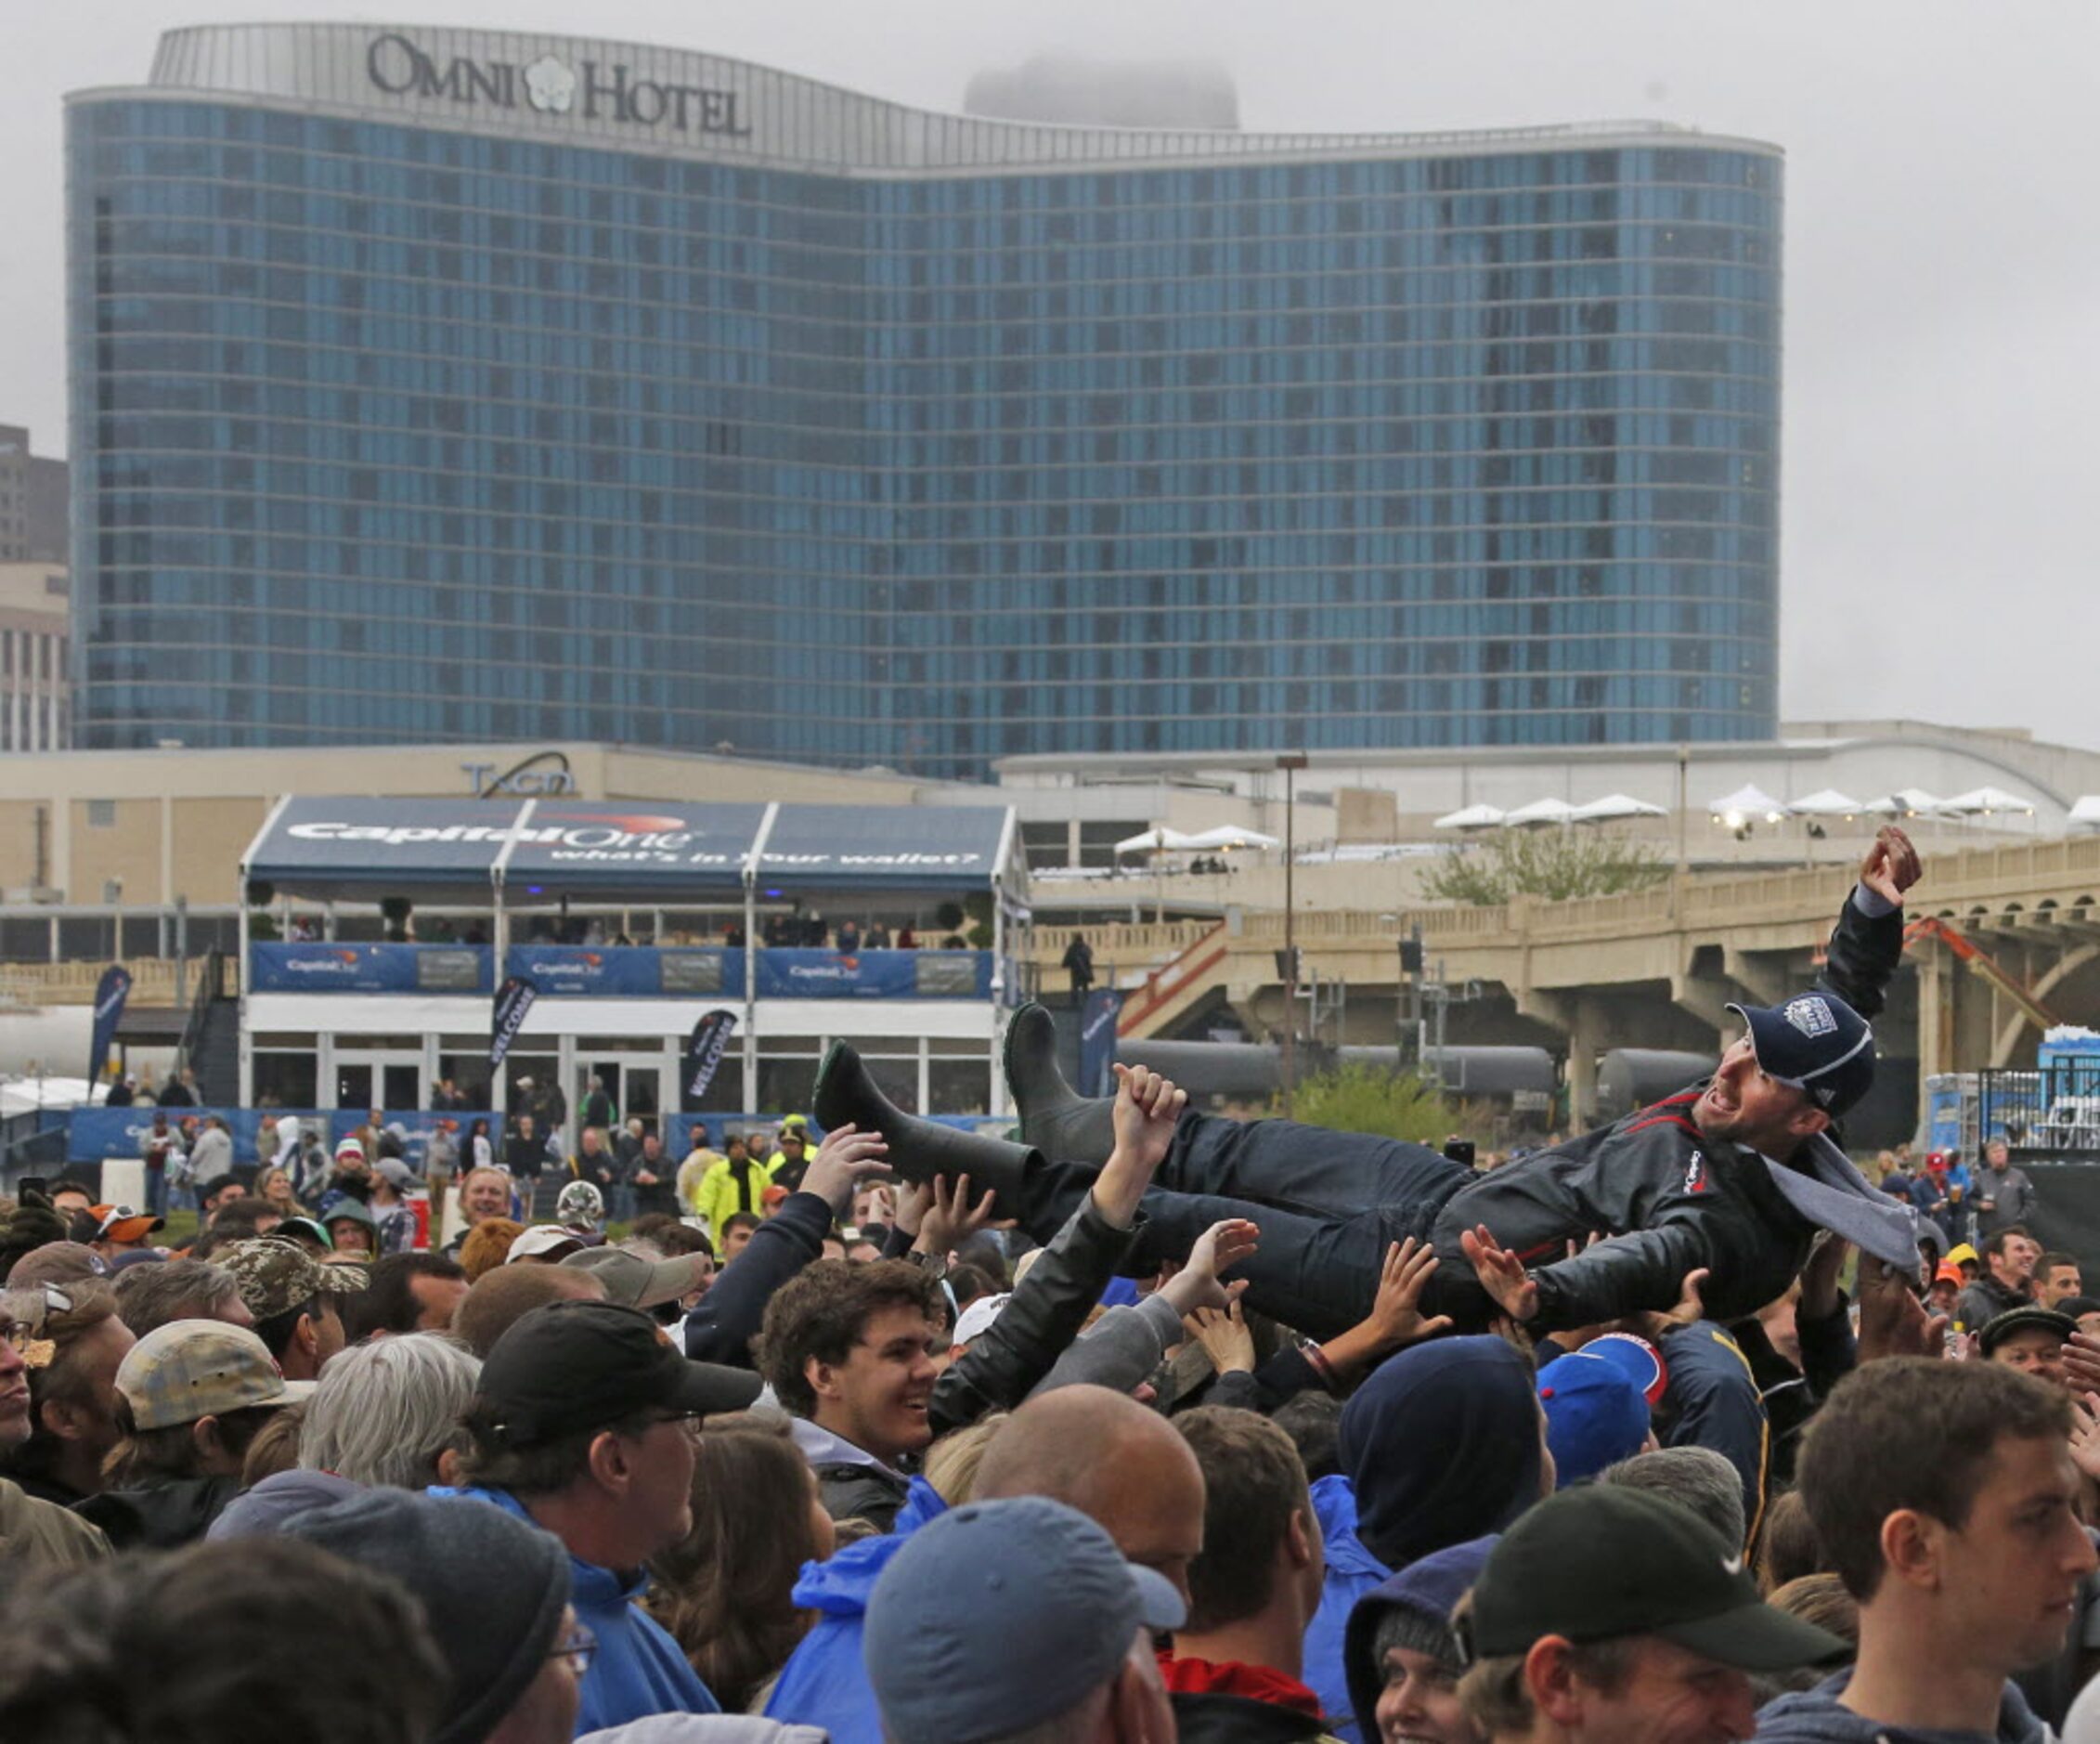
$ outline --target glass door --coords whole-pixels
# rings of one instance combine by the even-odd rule
[[[426,1105],[421,1058],[414,1054],[343,1050],[337,1053],[335,1062],[335,1109],[367,1111],[374,1108],[400,1112],[421,1111]]]

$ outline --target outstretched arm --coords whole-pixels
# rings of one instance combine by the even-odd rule
[[[1830,939],[1827,962],[1818,983],[1836,995],[1870,1021],[1884,1009],[1886,990],[1901,956],[1905,893],[1922,876],[1922,859],[1903,830],[1894,826],[1883,826],[1862,860],[1856,888],[1847,897]]]

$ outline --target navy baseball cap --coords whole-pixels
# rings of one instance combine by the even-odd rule
[[[1642,1451],[1651,1426],[1649,1405],[1639,1387],[1615,1363],[1579,1351],[1558,1359],[1538,1371],[1537,1392],[1547,1419],[1549,1446],[1556,1467],[1556,1487],[1564,1489]]]
[[[1856,1104],[1872,1086],[1876,1060],[1872,1026],[1837,996],[1820,991],[1800,995],[1773,1009],[1731,1004],[1727,1009],[1744,1019],[1758,1064],[1771,1077],[1803,1090],[1816,1106],[1834,1115]]]
[[[873,1589],[864,1627],[863,1657],[888,1736],[916,1744],[975,1744],[1021,1732],[1068,1712],[1115,1677],[1141,1629],[1172,1630],[1183,1625],[1186,1607],[1171,1582],[1155,1571],[1128,1563],[1103,1528],[1083,1514],[1046,1498],[1022,1497],[958,1506],[914,1532],[888,1562]]]

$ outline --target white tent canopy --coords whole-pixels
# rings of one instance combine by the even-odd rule
[[[2081,796],[2076,801],[2069,812],[2069,822],[2075,825],[2093,826],[2100,826],[2100,794]]]
[[[1477,803],[1438,817],[1433,822],[1434,828],[1466,831],[1497,826],[1505,821],[1505,813],[1499,808],[1486,803]]]
[[[1254,830],[1232,826],[1221,825],[1186,837],[1181,845],[1190,850],[1217,851],[1274,849],[1280,845],[1277,838]]]
[[[1668,813],[1661,807],[1618,792],[1575,806],[1570,816],[1570,821],[1579,823],[1598,822],[1637,817],[1663,817]]]
[[[1942,801],[1943,809],[1950,813],[1960,815],[1989,815],[1999,813],[2032,814],[2035,810],[2034,801],[1995,787],[1986,785]]]
[[[1575,808],[1566,801],[1552,798],[1544,798],[1504,813],[1502,821],[1507,827],[1532,827],[1568,823],[1573,819]]]
[[[1752,819],[1774,820],[1784,813],[1785,808],[1781,801],[1751,783],[1728,795],[1708,801],[1708,811],[1723,820],[1733,814],[1738,820]]]
[[[1166,826],[1160,826],[1116,842],[1114,851],[1118,853],[1167,852],[1188,851],[1196,845],[1195,839],[1186,833]]]
[[[1825,788],[1789,802],[1785,809],[1791,813],[1800,816],[1854,816],[1865,809],[1859,800],[1836,789]]]
[[[1873,814],[1891,816],[1933,816],[1944,814],[1945,802],[1934,795],[1917,787],[1903,787],[1868,802],[1864,809]]]

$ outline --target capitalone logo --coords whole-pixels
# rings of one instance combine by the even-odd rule
[[[531,107],[540,111],[565,114],[572,109],[577,88],[577,75],[563,62],[549,54],[523,68],[523,76],[527,100]]]

